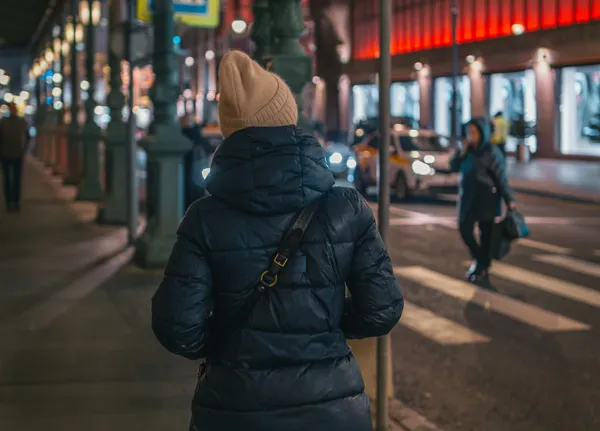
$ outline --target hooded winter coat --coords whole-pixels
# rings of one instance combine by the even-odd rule
[[[479,129],[481,137],[481,143],[475,148],[469,148],[465,156],[461,156],[461,151],[457,150],[450,163],[451,170],[460,173],[460,178],[458,206],[458,212],[459,220],[488,221],[493,221],[495,217],[501,215],[501,199],[508,205],[515,200],[514,195],[509,185],[505,167],[504,156],[498,147],[489,143],[490,133],[490,124],[485,118],[474,118],[469,122]]]
[[[158,339],[169,351],[191,359],[208,358],[205,373],[199,378],[192,405],[192,431],[371,431],[369,404],[359,367],[345,339],[380,336],[389,332],[399,320],[403,307],[403,298],[394,276],[390,259],[377,230],[371,209],[354,189],[333,187],[334,180],[326,165],[324,152],[318,142],[294,126],[263,128],[245,128],[225,139],[215,154],[206,186],[212,196],[196,201],[185,215],[163,280],[152,301],[153,329]],[[254,288],[298,211],[316,199],[322,201],[301,243],[299,251],[282,271],[279,282],[255,307],[248,322],[241,328],[231,331],[219,330],[233,320]],[[346,285],[351,293],[351,300],[345,300]]]

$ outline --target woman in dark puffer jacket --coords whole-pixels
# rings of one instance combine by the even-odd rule
[[[225,140],[215,154],[206,186],[211,195],[195,202],[185,215],[163,280],[152,301],[152,325],[157,338],[167,350],[190,359],[208,358],[193,400],[191,430],[208,431],[371,431],[369,404],[358,365],[348,346],[346,339],[381,336],[388,333],[400,319],[404,300],[392,270],[391,261],[376,228],[372,210],[354,189],[332,187],[334,183],[319,142],[296,127],[298,112],[292,93],[279,77],[263,69],[242,52],[232,51],[223,57],[219,71],[220,94],[219,121]],[[260,298],[242,327],[230,329],[231,322],[236,320],[299,210],[319,199],[319,205],[296,253],[281,272],[278,283]],[[346,285],[352,298],[344,301]]]

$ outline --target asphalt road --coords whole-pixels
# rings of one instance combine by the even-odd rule
[[[518,194],[519,209],[528,218],[532,233],[531,237],[514,246],[510,255],[495,267],[491,280],[495,292],[486,291],[463,282],[468,256],[455,228],[455,204],[453,200],[415,199],[406,203],[392,205],[388,245],[408,305],[401,322],[392,334],[394,378],[397,398],[446,431],[585,431],[600,430],[600,251],[600,207]]]

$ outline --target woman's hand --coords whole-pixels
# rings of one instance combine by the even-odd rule
[[[512,210],[516,210],[517,206],[515,201],[512,201],[511,203],[510,201],[509,208]]]

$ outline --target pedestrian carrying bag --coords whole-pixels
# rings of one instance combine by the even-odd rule
[[[506,234],[510,240],[515,240],[521,238],[525,238],[529,236],[530,232],[523,215],[519,211],[515,210],[510,210],[505,217],[506,223],[505,230],[506,228]]]
[[[278,285],[280,272],[285,268],[289,260],[293,258],[299,248],[300,243],[316,212],[320,204],[321,199],[317,199],[300,211],[286,232],[284,237],[266,270],[261,273],[257,284],[248,298],[240,311],[232,320],[228,326],[231,329],[241,328],[247,323],[255,307],[268,290]]]

